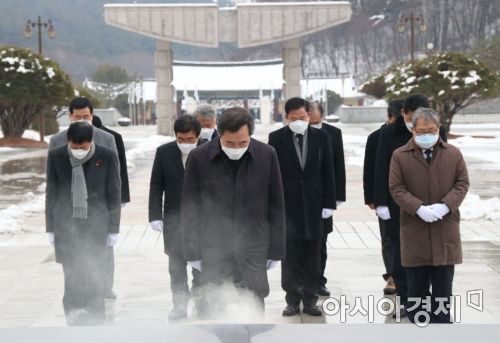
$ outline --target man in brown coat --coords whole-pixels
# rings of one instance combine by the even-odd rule
[[[442,141],[439,137],[439,115],[432,109],[420,108],[413,115],[413,138],[409,143],[394,152],[390,166],[389,189],[394,199],[401,209],[400,227],[402,264],[406,271],[408,287],[408,305],[409,319],[413,322],[449,323],[451,319],[449,308],[455,264],[462,263],[461,241],[459,228],[460,218],[459,207],[464,199],[469,187],[469,178],[464,160],[459,150],[455,147]],[[431,311],[422,310],[427,304],[432,284]]]

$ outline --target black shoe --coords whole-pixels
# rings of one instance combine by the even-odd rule
[[[114,300],[118,297],[117,296],[115,292],[111,289],[107,291],[105,295],[105,299]]]
[[[316,293],[318,296],[329,297],[330,295],[330,291],[325,287],[327,286],[319,286],[316,292]]]
[[[187,309],[185,309],[173,308],[168,315],[168,321],[171,322],[182,320],[187,318]]]
[[[299,305],[296,305],[290,304],[283,310],[282,315],[287,317],[290,316],[294,316],[300,314],[300,310]]]
[[[387,281],[386,285],[383,290],[384,294],[387,295],[391,295],[396,294],[397,290],[394,282],[393,277],[389,276],[387,279]]]
[[[309,306],[304,306],[303,310],[302,312],[311,316],[322,316],[323,313],[322,312],[316,305],[311,305]]]
[[[401,308],[400,311],[400,318],[403,318],[408,317],[408,313],[405,308]],[[396,319],[396,312],[394,312],[392,316],[393,319]]]

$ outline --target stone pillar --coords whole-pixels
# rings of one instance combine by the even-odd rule
[[[300,80],[301,72],[301,61],[300,38],[289,40],[283,42],[283,61],[284,65],[283,70],[283,78],[285,82],[283,86],[284,98],[285,100],[295,96],[301,96]]]
[[[157,86],[157,102],[156,106],[157,126],[157,133],[160,135],[174,135],[173,127],[176,116],[176,105],[173,100],[174,98],[175,90],[172,85],[173,77],[173,70],[172,66],[173,58],[173,53],[171,47],[170,42],[166,41],[156,40],[155,62],[155,66]]]

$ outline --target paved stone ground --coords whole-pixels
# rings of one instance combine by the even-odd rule
[[[164,254],[161,236],[147,227],[147,199],[153,154],[149,154],[137,162],[130,179],[132,202],[123,211],[120,239],[115,251],[116,259],[115,290],[118,295],[117,301],[107,303],[109,323],[116,325],[164,324],[171,305],[168,269],[168,257]],[[61,266],[53,262],[52,251],[44,232],[44,218],[41,214],[25,221],[26,232],[13,235],[0,235],[0,327],[56,327],[65,326],[61,300],[63,288],[63,278]],[[355,297],[360,297],[366,309],[369,295],[373,295],[376,302],[383,297],[382,290],[384,283],[381,277],[383,266],[380,251],[380,240],[376,216],[363,204],[361,170],[360,166],[350,165],[348,169],[348,200],[334,215],[334,231],[329,237],[329,256],[327,267],[328,286],[335,298],[345,295],[348,303],[353,304]],[[466,298],[462,298],[461,323],[500,323],[500,222],[461,222],[464,251],[464,265],[457,266],[453,293],[464,297],[469,290],[484,290],[484,308],[481,312],[466,305]],[[291,323],[341,323],[340,314],[315,318],[305,315],[288,318],[281,317],[281,311],[285,304],[283,291],[280,286],[280,267],[269,272],[271,292],[266,301],[266,316],[264,323],[272,324]],[[358,314],[353,316],[347,316],[347,323],[368,323],[368,317]],[[375,314],[373,321],[377,323],[395,323],[392,317]],[[224,322],[253,322],[250,318],[241,318],[237,315],[225,318]],[[260,127],[256,137],[264,138],[270,129]],[[345,135],[356,129],[345,128]],[[188,323],[199,323],[194,319],[189,319]],[[351,147],[346,146],[347,154]]]

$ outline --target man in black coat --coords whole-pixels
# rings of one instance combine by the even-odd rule
[[[68,325],[91,325],[104,323],[105,316],[103,279],[106,272],[104,259],[107,246],[113,246],[118,238],[120,219],[120,190],[119,163],[115,152],[105,147],[92,143],[92,127],[86,123],[78,122],[72,124],[67,131],[68,144],[49,150],[47,168],[47,180],[45,212],[46,216],[46,230],[49,235],[49,241],[55,245],[56,261],[62,264],[65,282],[63,304]]]
[[[396,287],[397,293],[400,299],[400,303],[403,308],[407,305],[407,285],[405,272],[401,264],[400,239],[400,209],[392,197],[389,191],[389,168],[393,152],[399,148],[407,144],[409,140],[413,138],[411,119],[413,114],[418,108],[423,107],[428,108],[430,105],[428,100],[425,96],[418,94],[413,94],[404,99],[403,106],[403,115],[396,119],[395,123],[388,125],[381,130],[377,148],[375,166],[375,183],[374,202],[377,214],[384,222],[386,233],[391,238],[392,274]],[[446,135],[444,131],[440,131],[441,138],[446,142]],[[405,316],[407,311],[403,310],[400,316]]]
[[[121,191],[121,200],[122,206],[130,202],[130,197],[128,173],[124,142],[122,136],[118,133],[104,126],[99,116],[93,115],[92,120],[92,125],[102,130],[111,134],[114,138],[116,145],[120,167]],[[109,247],[106,256],[106,266],[107,270],[106,275],[105,294],[107,299],[116,299],[116,295],[113,290],[115,265],[114,260],[114,251],[113,247]]]
[[[205,140],[210,141],[218,137],[218,132],[216,128],[216,123],[217,113],[215,107],[209,104],[203,104],[196,108],[193,114],[200,123],[202,127],[200,137]]]
[[[187,272],[187,262],[184,258],[182,247],[182,241],[180,223],[180,213],[185,164],[188,156],[191,151],[206,141],[199,138],[201,127],[199,123],[193,116],[183,115],[174,122],[174,129],[176,140],[158,147],[155,157],[151,174],[149,196],[149,220],[152,230],[163,232],[164,250],[169,257],[169,270],[173,304],[173,308],[169,314],[169,322],[186,318],[189,295]],[[194,290],[199,283],[199,271],[192,268]]]
[[[274,266],[285,257],[285,215],[282,182],[277,155],[272,147],[250,138],[254,129],[253,117],[244,109],[237,106],[224,111],[218,119],[218,128],[220,137],[193,150],[188,158],[185,171],[181,209],[181,221],[184,255],[189,264],[202,272],[201,276],[205,297],[210,308],[205,309],[205,315],[213,317],[222,315],[227,304],[236,299],[226,299],[227,294],[221,291],[230,287],[250,291],[247,300],[258,306],[252,307],[263,314],[264,306],[264,299],[269,293],[269,286],[266,269]]]
[[[363,184],[365,204],[369,206],[371,210],[375,210],[375,202],[374,198],[375,184],[375,165],[378,142],[381,130],[388,125],[393,124],[402,114],[403,100],[394,100],[389,102],[387,112],[387,122],[380,128],[370,134],[367,139],[365,151],[363,174]],[[390,273],[392,269],[391,264],[392,259],[391,254],[391,240],[386,232],[384,222],[383,220],[379,218],[379,223],[383,260],[386,272],[383,277],[386,282],[386,286],[384,288],[384,294],[394,294],[396,290],[393,278]]]
[[[346,201],[346,176],[344,152],[343,144],[342,131],[336,127],[323,122],[324,114],[323,106],[318,102],[313,102],[310,114],[310,125],[315,128],[321,129],[329,134],[331,139],[333,160],[335,179],[336,201],[337,208],[342,203]],[[323,219],[324,233],[321,244],[321,261],[319,283],[317,293],[320,296],[330,296],[330,292],[326,287],[327,279],[325,276],[325,272],[327,257],[327,242],[328,234],[333,231],[333,217]]]
[[[292,316],[300,313],[299,305],[302,300],[304,306],[303,313],[319,317],[322,313],[316,305],[318,298],[316,294],[321,261],[320,255],[322,238],[324,234],[322,219],[330,218],[336,206],[335,178],[332,153],[332,146],[329,135],[325,132],[309,126],[309,103],[302,98],[290,98],[285,105],[286,118],[289,123],[286,127],[273,132],[269,136],[269,144],[275,148],[278,155],[283,182],[286,211],[286,258],[282,265],[282,286],[286,293],[287,306],[283,312],[283,316]]]

